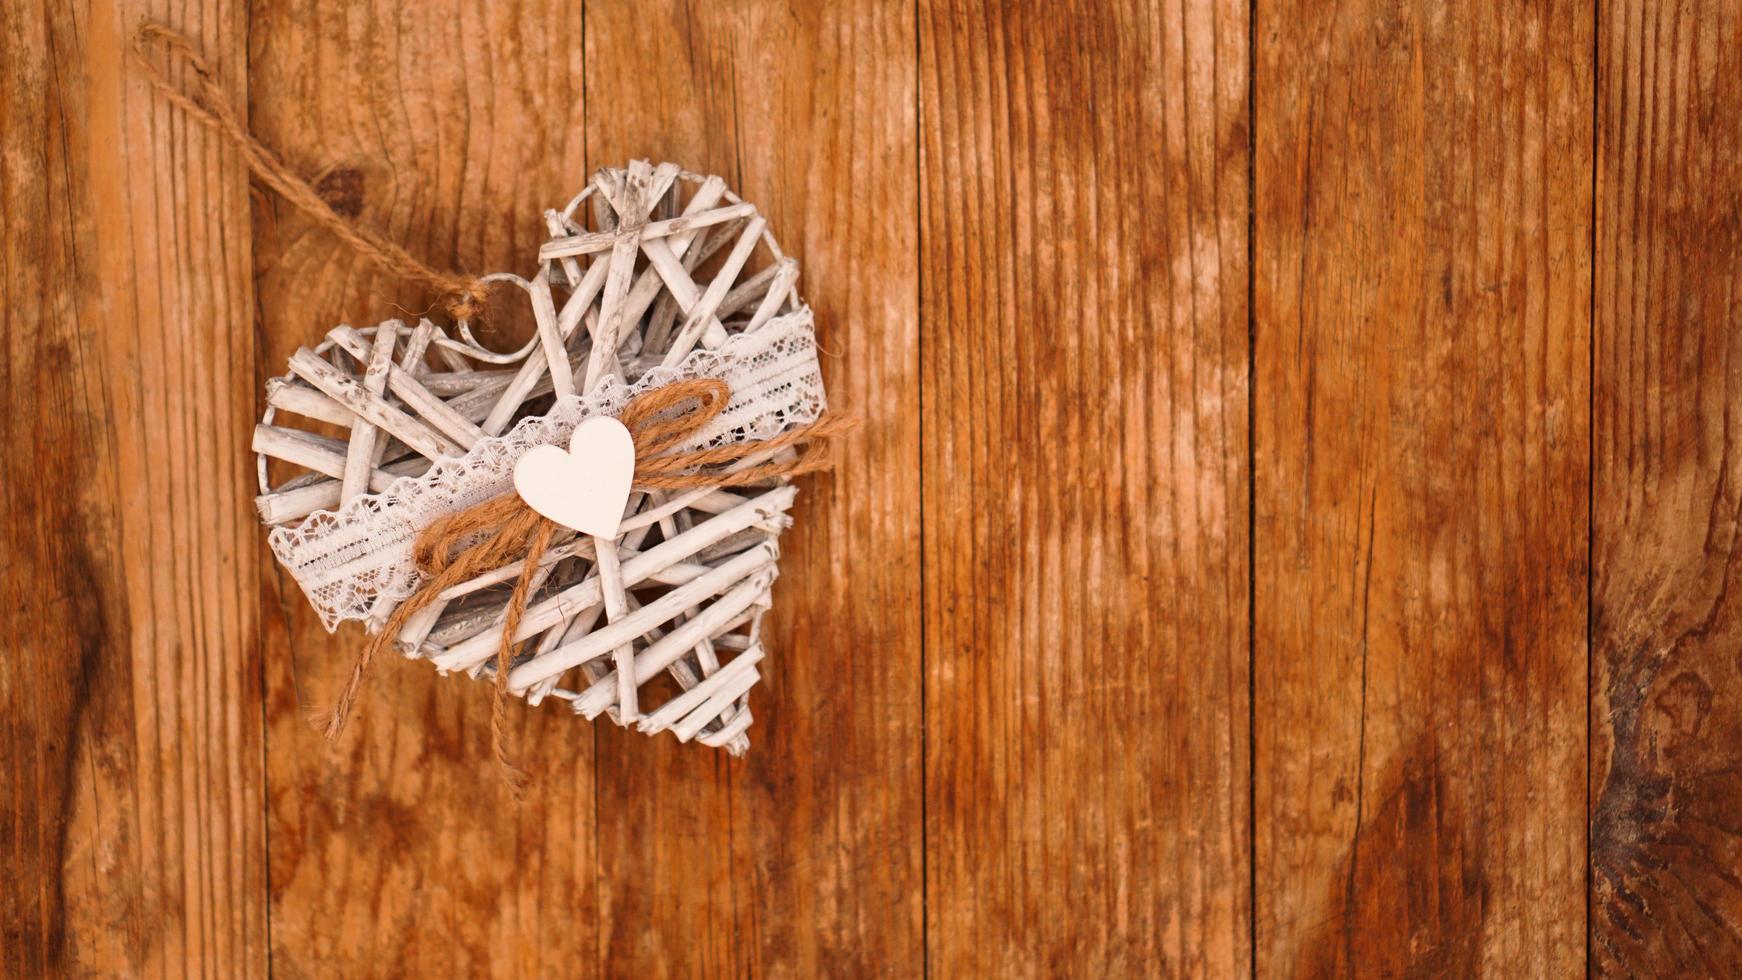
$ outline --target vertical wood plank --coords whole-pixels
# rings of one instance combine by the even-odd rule
[[[249,976],[266,972],[265,879],[257,618],[251,597],[258,568],[243,456],[254,396],[245,176],[238,159],[198,126],[168,109],[122,60],[128,37],[154,4],[21,3],[0,10],[0,307],[6,353],[0,359],[0,494],[0,630],[7,639],[0,661],[0,806],[5,885],[0,890],[0,971],[8,975]],[[179,14],[175,25],[198,38],[240,98],[246,21],[241,6],[219,3]]]
[[[266,653],[273,967],[292,975],[576,975],[592,968],[596,923],[592,733],[585,722],[553,706],[511,708],[520,755],[536,780],[521,805],[513,804],[489,752],[490,689],[460,676],[440,678],[427,665],[391,658],[378,664],[351,726],[332,749],[310,727],[307,716],[329,705],[365,637],[354,623],[327,637],[293,581],[271,568],[263,587],[276,615]],[[576,5],[560,2],[461,3],[312,5],[266,0],[253,6],[250,87],[254,132],[319,185],[334,206],[441,268],[532,274],[546,207],[560,207],[583,183],[582,19]],[[267,344],[260,377],[278,373],[295,347],[316,342],[336,323],[370,324],[425,311],[434,298],[379,271],[278,200],[262,192],[254,210],[261,332]],[[481,338],[501,350],[527,336],[497,322]]]
[[[928,957],[933,976],[1237,974],[1249,971],[1248,919],[1247,8],[1243,2],[1085,3],[1046,13],[1019,5],[925,2],[920,13],[924,507]]]
[[[1614,0],[1600,9],[1593,632],[1595,658],[1591,699],[1591,949],[1596,970],[1612,975],[1742,975],[1742,831],[1737,819],[1742,742],[1742,441],[1742,237],[1742,11],[1724,2],[1639,3]]]
[[[1584,809],[1589,372],[1592,8],[1572,0],[1496,11],[1484,3],[1320,5],[1286,0],[1257,8],[1255,206],[1255,763],[1257,971],[1260,975],[1573,975],[1584,969]]]
[[[832,476],[805,478],[791,530],[783,535],[764,680],[752,694],[751,751],[744,759],[600,724],[601,969],[616,975],[917,975],[922,972],[919,646],[917,248],[913,11],[906,3],[819,5],[755,2],[735,5],[590,4],[587,11],[588,158],[592,166],[621,166],[632,157],[675,161],[697,172],[719,174],[762,210],[781,246],[801,263],[800,292],[815,308],[831,403],[867,418]]]

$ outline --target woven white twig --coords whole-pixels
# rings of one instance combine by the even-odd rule
[[[718,179],[635,161],[627,169],[602,169],[565,208],[545,215],[552,237],[540,250],[541,273],[530,281],[504,273],[486,278],[520,286],[531,307],[537,333],[521,350],[503,353],[481,347],[463,320],[452,334],[431,322],[335,328],[321,345],[293,355],[290,373],[267,383],[267,412],[255,435],[261,492],[256,502],[277,557],[304,590],[329,630],[350,618],[378,628],[420,582],[409,553],[414,536],[433,519],[511,490],[514,461],[535,445],[564,442],[575,425],[593,413],[616,413],[634,394],[681,378],[720,377],[733,391],[727,411],[687,449],[757,439],[815,420],[826,407],[810,316],[796,294],[797,265],[781,253],[759,214]],[[759,630],[794,489],[783,482],[762,488],[633,494],[617,540],[560,537],[543,559],[516,639],[526,641],[509,677],[509,689],[535,704],[554,694],[589,719],[606,712],[617,722],[743,752],[751,717],[747,698],[764,653]],[[489,676],[506,599],[521,570],[518,562],[454,587],[408,622],[395,641],[408,657],[427,659],[439,669]],[[286,466],[301,473],[275,486],[270,478]],[[285,426],[281,413],[313,424]]]

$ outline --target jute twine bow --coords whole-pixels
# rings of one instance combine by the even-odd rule
[[[130,48],[131,59],[157,91],[199,122],[227,137],[256,175],[298,209],[377,264],[408,280],[419,282],[448,297],[448,312],[459,319],[477,315],[487,298],[488,285],[476,278],[440,271],[413,257],[403,248],[368,229],[353,224],[324,201],[316,190],[246,129],[220,85],[215,70],[200,56],[187,36],[159,24],[145,24],[134,34]],[[180,59],[193,73],[198,96],[190,96],[164,76],[148,55],[148,47],[155,43]]]
[[[515,654],[513,637],[524,614],[534,575],[559,526],[530,508],[516,493],[511,492],[435,520],[418,534],[413,546],[414,561],[425,578],[419,589],[396,608],[378,634],[363,649],[325,727],[327,738],[336,737],[346,723],[366,674],[376,655],[390,647],[411,618],[437,600],[446,589],[521,560],[521,569],[504,614],[494,668],[495,696],[492,715],[492,749],[511,785],[518,790],[526,776],[512,761],[506,724],[510,672]],[[715,379],[681,380],[643,393],[631,400],[618,417],[633,436],[636,458],[632,487],[644,490],[672,490],[749,485],[831,468],[828,438],[846,433],[858,420],[833,414],[768,438],[685,452],[674,451],[722,413],[731,397],[728,384]],[[735,468],[729,466],[751,456],[771,453],[808,443],[796,457]]]

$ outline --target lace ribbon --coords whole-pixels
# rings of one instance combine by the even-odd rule
[[[481,440],[463,456],[439,461],[421,476],[400,478],[381,493],[357,496],[336,511],[317,511],[298,524],[273,530],[268,539],[276,557],[302,588],[330,632],[346,620],[367,620],[375,610],[403,600],[415,592],[423,580],[411,553],[417,533],[440,518],[511,491],[514,464],[526,451],[543,444],[565,445],[576,424],[596,414],[617,415],[636,394],[683,379],[712,378],[726,382],[733,395],[723,412],[680,447],[684,452],[767,438],[819,419],[826,405],[809,308],[774,318],[755,331],[734,336],[715,350],[697,350],[675,368],[653,368],[630,385],[609,381],[591,393],[560,398],[547,414],[524,419],[505,435]]]

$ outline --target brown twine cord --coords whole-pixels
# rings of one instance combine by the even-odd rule
[[[330,207],[310,184],[291,170],[273,151],[256,139],[239,119],[210,65],[201,57],[188,37],[164,25],[148,23],[136,30],[130,46],[130,57],[157,91],[196,120],[228,138],[253,172],[286,200],[381,267],[450,297],[449,312],[459,319],[477,315],[487,297],[487,284],[475,278],[440,271],[413,257],[401,247],[370,230],[357,226]],[[147,48],[154,42],[192,69],[199,96],[190,96],[169,80],[149,58]]]
[[[535,573],[557,527],[512,492],[435,520],[420,532],[413,545],[414,562],[427,579],[420,589],[397,607],[378,634],[362,650],[324,730],[329,739],[337,736],[346,723],[366,674],[376,655],[391,646],[411,618],[429,606],[448,588],[520,560],[524,563],[506,608],[495,663],[495,701],[492,713],[492,750],[512,788],[519,792],[527,777],[512,760],[507,729],[508,677],[515,653],[513,638],[525,611]],[[826,439],[846,433],[857,425],[857,418],[831,415],[772,437],[688,452],[671,452],[723,412],[730,398],[730,387],[717,379],[693,379],[675,382],[637,395],[618,416],[634,438],[637,460],[632,485],[644,489],[686,489],[754,484],[829,468],[832,464]],[[736,462],[752,455],[789,448],[802,443],[811,444],[796,458],[759,464],[729,472],[706,469]]]

